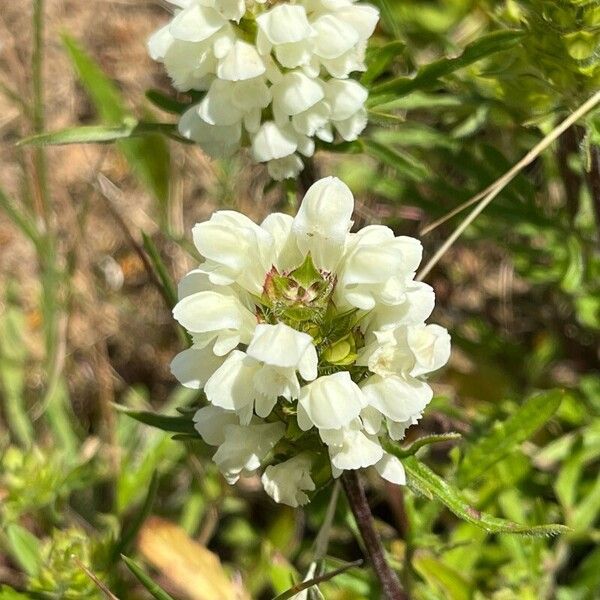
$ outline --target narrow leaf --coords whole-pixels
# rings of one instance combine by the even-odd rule
[[[112,562],[116,562],[120,556],[129,551],[132,543],[137,536],[142,526],[150,514],[155,501],[158,488],[158,478],[156,470],[152,476],[147,495],[141,508],[137,511],[128,527],[123,529],[120,538],[113,547],[112,554]]]
[[[419,450],[426,446],[438,443],[442,443],[460,440],[462,438],[461,434],[452,432],[450,433],[426,436],[425,436],[414,441],[410,446],[403,448],[395,446],[392,444],[386,444],[386,446],[391,446],[394,450],[394,454],[399,457],[406,457],[414,455]]]
[[[368,57],[368,66],[367,70],[361,79],[361,83],[365,86],[368,87],[390,66],[394,59],[405,51],[406,45],[402,42],[396,40],[381,47],[371,50]]]
[[[28,137],[19,141],[18,145],[46,146],[51,145],[63,145],[87,143],[110,143],[131,138],[139,137],[157,133],[169,134],[175,132],[175,125],[166,123],[138,123],[134,118],[126,118],[121,125],[97,125],[72,128],[54,132],[48,132]]]
[[[37,537],[23,527],[15,523],[11,523],[6,526],[5,530],[8,549],[9,553],[28,576],[36,576],[41,566],[41,558],[39,553],[40,543]]]
[[[457,473],[457,482],[461,487],[480,476],[514,449],[519,444],[528,439],[554,415],[566,394],[563,390],[551,390],[534,396],[528,400],[512,415],[503,423],[497,425],[487,436],[480,438],[472,445],[467,447]]]
[[[118,87],[105,74],[99,64],[81,48],[73,38],[66,35],[62,38],[81,83],[90,97],[102,121],[110,125],[118,125],[131,117]],[[170,167],[170,153],[165,139],[159,135],[145,135],[142,139],[119,140],[119,148],[141,181],[161,204],[164,220],[169,193]]]
[[[164,94],[160,90],[151,89],[146,92],[146,98],[154,105],[166,112],[173,114],[181,114],[190,107],[190,104],[182,102]]]
[[[376,86],[371,90],[371,95],[378,103],[382,101],[378,96],[389,94],[392,99],[405,95],[417,90],[425,90],[437,84],[440,78],[447,76],[480,60],[498,52],[509,49],[517,44],[525,34],[519,30],[501,30],[484,35],[465,47],[461,55],[455,58],[443,58],[420,68],[414,77],[399,77]]]
[[[192,420],[186,417],[171,416],[167,416],[145,411],[135,411],[121,405],[114,404],[115,408],[120,412],[142,423],[167,432],[195,435],[195,430]]]
[[[436,498],[441,502],[458,517],[490,533],[502,533],[519,534],[531,536],[546,536],[557,535],[568,531],[569,529],[563,525],[556,524],[536,526],[531,527],[522,525],[481,512],[472,506],[465,500],[457,489],[453,487],[413,456],[404,458],[400,457],[407,474],[409,486],[416,492],[430,498]]]
[[[357,561],[344,565],[339,568],[307,581],[302,582],[294,586],[285,592],[275,597],[273,600],[288,600],[301,592],[321,583],[328,581],[345,572],[353,568],[361,565],[363,561],[358,559]]]
[[[176,287],[173,282],[156,246],[150,237],[144,232],[142,233],[144,248],[148,255],[160,282],[163,288],[164,296],[169,302],[171,307],[174,307],[178,300],[178,296]]]
[[[410,155],[384,145],[373,140],[364,140],[365,150],[368,154],[385,164],[393,168],[401,174],[415,181],[422,181],[430,175],[429,171],[425,164],[419,161]]]
[[[138,580],[156,600],[174,600],[174,598],[165,591],[148,575],[144,571],[144,570],[131,559],[124,555],[122,555],[122,559],[133,574]]]

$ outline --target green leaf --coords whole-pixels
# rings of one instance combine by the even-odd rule
[[[480,438],[472,445],[467,447],[457,473],[457,482],[461,487],[485,473],[492,466],[503,458],[513,450],[515,446],[528,439],[550,419],[558,409],[566,393],[562,390],[554,390],[537,394],[528,400],[512,415],[504,422],[496,425],[488,435]]]
[[[425,436],[416,440],[409,446],[405,448],[398,447],[391,443],[387,443],[385,445],[395,449],[394,450],[395,455],[399,457],[406,457],[414,455],[419,450],[426,446],[438,443],[445,443],[462,439],[461,434],[452,432],[449,433]]]
[[[397,56],[403,54],[407,45],[400,41],[394,41],[381,47],[372,49],[368,56],[368,66],[367,70],[361,79],[361,83],[368,88],[390,65]]]
[[[116,562],[120,556],[129,551],[131,545],[137,536],[143,524],[150,515],[155,500],[158,487],[158,476],[156,470],[152,476],[148,491],[143,504],[136,512],[128,527],[123,529],[120,537],[115,544],[112,550],[111,562]]]
[[[546,536],[557,535],[568,531],[567,527],[558,524],[535,526],[531,527],[522,525],[481,512],[468,503],[457,489],[451,486],[415,457],[400,457],[407,474],[408,484],[412,490],[431,499],[436,498],[441,502],[458,517],[490,533],[502,533],[519,534],[531,536]],[[396,454],[392,449],[392,454]]]
[[[178,303],[178,296],[177,289],[170,276],[168,270],[153,241],[144,231],[142,233],[144,248],[148,255],[156,273],[162,285],[165,298],[168,299],[170,306],[173,307]]]
[[[18,592],[13,589],[3,585],[0,589],[0,600],[31,600],[30,596],[22,594]]]
[[[121,557],[129,569],[138,580],[156,600],[174,600],[174,598],[165,591],[148,575],[144,572],[142,568],[131,559],[123,555]]]
[[[189,417],[167,416],[145,411],[135,411],[121,405],[114,405],[118,411],[125,414],[135,420],[142,423],[156,428],[166,432],[196,435],[193,422]]]
[[[393,9],[393,0],[377,0],[377,3],[380,8],[382,22],[387,30],[396,38],[401,37],[400,21],[395,15]]]
[[[131,118],[118,87],[105,74],[99,65],[68,35],[63,35],[63,41],[81,83],[90,97],[102,121],[109,125],[119,125]],[[134,171],[142,182],[161,204],[164,219],[169,195],[170,165],[170,155],[166,141],[162,136],[154,134],[137,139],[130,139],[118,142],[119,148]]]
[[[431,587],[439,589],[443,596],[447,600],[471,600],[473,592],[472,585],[457,571],[450,567],[440,560],[430,555],[418,553],[413,559],[412,563],[417,572],[420,574]]]
[[[48,132],[28,137],[19,141],[17,145],[26,145],[39,146],[90,143],[110,143],[122,140],[159,133],[168,134],[176,132],[175,125],[166,123],[138,123],[135,119],[128,117],[119,125],[112,126],[106,125],[97,125],[72,128],[54,132]]]
[[[420,68],[413,77],[399,77],[375,86],[371,91],[371,105],[382,102],[381,96],[389,95],[391,100],[418,90],[425,90],[439,84],[439,79],[498,52],[506,50],[516,45],[524,35],[524,31],[508,29],[494,32],[484,35],[465,47],[461,55],[455,58],[443,58]]]
[[[401,174],[412,180],[420,182],[426,179],[430,176],[430,171],[426,165],[410,155],[391,148],[373,140],[364,140],[365,151],[371,156],[393,168]]]
[[[23,527],[15,523],[9,523],[5,529],[6,537],[9,553],[25,572],[30,576],[36,576],[42,564],[39,552],[40,542],[33,534]]]
[[[147,91],[145,95],[148,100],[154,105],[166,112],[173,114],[181,115],[184,112],[191,106],[191,104],[182,102],[164,94],[158,90],[152,89]]]
[[[302,583],[297,584],[285,592],[275,597],[273,600],[288,600],[303,591],[330,580],[343,573],[353,568],[361,565],[363,561],[358,559],[357,561],[343,565],[339,568],[316,577],[310,580],[301,582]]]
[[[27,447],[33,442],[33,427],[27,411],[27,407],[24,399],[27,355],[23,338],[23,332],[27,331],[25,315],[20,309],[9,304],[5,309],[0,322],[0,390],[3,396],[3,405],[7,423],[12,433],[22,446]]]

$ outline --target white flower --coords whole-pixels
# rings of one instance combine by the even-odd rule
[[[317,377],[317,354],[311,336],[297,331],[281,323],[276,325],[258,324],[246,353],[234,350],[206,382],[204,389],[208,400],[215,406],[238,413],[241,424],[249,424],[254,413],[263,418],[268,417],[280,396],[290,401],[297,399],[300,392],[300,385],[296,372],[298,371],[304,380],[311,381]]]
[[[372,226],[350,234],[354,202],[350,188],[332,176],[315,183],[306,194],[296,216],[271,214],[259,225],[235,211],[220,211],[194,228],[194,242],[204,261],[181,281],[174,316],[192,336],[193,345],[173,359],[172,372],[185,386],[203,390],[210,405],[197,412],[194,425],[207,444],[219,446],[213,458],[229,482],[258,469],[276,445],[275,465],[267,468],[261,477],[266,490],[277,501],[299,506],[315,487],[310,476],[311,460],[320,475],[327,460],[335,478],[345,471],[373,467],[384,478],[398,485],[407,481],[401,461],[383,451],[382,440],[402,440],[407,428],[417,423],[434,394],[424,377],[446,364],[450,353],[450,336],[441,326],[424,323],[434,307],[433,289],[414,280],[422,252],[419,241],[396,235],[388,227]],[[276,444],[285,435],[285,443]]]
[[[276,502],[285,504],[293,507],[297,507],[308,503],[309,499],[305,492],[315,490],[315,486],[310,474],[311,462],[310,458],[305,455],[299,455],[285,462],[267,467],[261,479],[265,490]]]
[[[156,32],[147,43],[151,58],[163,63],[177,90],[207,92],[206,96],[196,105],[189,108],[180,119],[180,134],[198,143],[213,158],[232,156],[242,145],[251,147],[254,160],[265,163],[272,178],[278,180],[295,177],[303,167],[302,156],[311,157],[315,150],[315,137],[326,143],[334,143],[337,134],[341,140],[355,141],[367,125],[367,90],[349,77],[352,72],[364,71],[367,43],[379,19],[379,11],[370,5],[351,1],[303,0],[276,3],[273,7],[263,0],[173,0],[175,14],[170,23]]]
[[[247,475],[257,470],[265,458],[283,436],[285,429],[284,423],[261,423],[244,426],[232,424],[224,426],[224,441],[220,445],[213,457],[214,461],[229,483],[235,483],[241,475]]]
[[[336,267],[344,251],[347,235],[352,225],[351,219],[354,202],[352,194],[349,188],[337,178],[330,177],[321,180],[314,184],[308,191],[294,221],[293,228],[297,241],[298,246],[303,253],[310,253],[317,267],[332,270]]]
[[[233,412],[224,410],[218,407],[209,405],[198,410],[195,414],[193,419],[195,428],[207,444],[215,446],[219,446],[225,442],[225,428],[229,425],[239,424],[239,420]]]
[[[355,470],[372,466],[378,463],[383,457],[384,453],[376,437],[363,432],[359,421],[354,421],[346,427],[320,431],[320,435],[324,443],[327,444],[335,477],[345,470]]]
[[[360,389],[351,379],[349,372],[340,372],[332,375],[322,377],[302,388],[298,404],[298,424],[302,430],[307,431],[314,426],[320,429],[339,429],[345,427],[359,415],[362,407],[366,404]]]
[[[446,329],[438,325],[432,324],[426,325],[422,323],[420,324],[407,327],[407,342],[415,358],[415,363],[410,375],[416,377],[433,372],[439,369],[447,363],[450,357],[451,350],[450,337]]]

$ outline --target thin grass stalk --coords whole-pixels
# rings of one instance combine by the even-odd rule
[[[466,203],[454,210],[450,215],[456,214],[479,199],[478,204],[449,237],[419,273],[416,280],[422,281],[430,272],[457,240],[485,209],[522,170],[531,163],[566,131],[580,119],[588,113],[600,103],[600,90],[590,98],[553,130],[520,161],[515,165],[503,176],[485,190]],[[435,227],[451,217],[447,216],[434,223]],[[427,233],[434,228],[432,224],[427,230]]]

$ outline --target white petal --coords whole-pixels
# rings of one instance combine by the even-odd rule
[[[235,350],[229,355],[227,359],[206,383],[204,391],[210,403],[226,410],[241,411],[248,405],[253,403],[256,395],[253,383],[254,377],[260,367],[259,363],[248,358],[243,352]]]
[[[207,39],[222,28],[226,22],[218,12],[211,8],[202,6],[198,4],[192,4],[177,14],[172,21],[170,27],[170,33],[178,40],[193,42],[199,42]]]
[[[384,453],[376,438],[371,438],[358,429],[353,427],[330,431],[319,431],[323,441],[328,445],[332,465],[339,470],[355,470],[368,467],[373,465],[380,461]]]
[[[279,159],[271,160],[267,163],[267,166],[270,177],[275,181],[280,181],[297,177],[300,172],[304,169],[304,164],[301,158],[296,154],[293,154]]]
[[[448,362],[451,351],[451,343],[450,336],[445,328],[433,324],[428,325],[414,326],[408,327],[407,334],[407,341],[416,359],[414,368],[411,372],[412,377],[426,374],[438,370]]]
[[[229,482],[234,483],[241,473],[249,473],[259,468],[261,463],[283,435],[286,429],[282,422],[271,424],[260,424],[245,426],[231,425],[225,426],[225,440],[220,446],[213,457],[214,461]]]
[[[252,79],[265,73],[266,69],[264,64],[260,56],[253,45],[243,41],[236,41],[229,53],[219,64],[217,71],[217,75],[221,80],[238,81]]]
[[[162,61],[171,45],[173,44],[174,39],[169,30],[169,26],[168,25],[156,31],[149,39],[147,45],[149,54],[152,59],[158,61]]]
[[[315,490],[315,485],[311,478],[310,473],[311,463],[310,458],[304,455],[300,455],[282,463],[267,467],[261,479],[265,490],[276,502],[285,504],[293,507],[297,507],[308,503],[308,496],[303,492]]]
[[[252,144],[252,151],[254,158],[257,162],[265,162],[276,159],[280,159],[292,155],[296,151],[297,143],[292,132],[284,128],[279,127],[275,122],[270,121],[264,123],[254,137]]]
[[[394,421],[402,422],[407,420],[423,411],[433,396],[431,388],[425,383],[411,377],[404,378],[396,376],[390,377],[382,377],[376,375],[369,378],[360,388],[367,399],[369,404]]]
[[[356,29],[330,14],[327,14],[314,21],[313,26],[317,33],[314,52],[319,56],[325,59],[333,59],[339,57],[352,48],[360,39]]]
[[[178,354],[171,363],[171,371],[178,381],[184,386],[193,389],[200,389],[223,363],[223,358],[214,354],[211,350],[206,348],[198,349],[193,347]]]
[[[286,4],[279,4],[269,11],[258,16],[256,20],[260,29],[271,43],[276,45],[279,44],[298,42],[307,38],[311,35],[313,31],[307,18],[306,12],[303,6]]]
[[[256,360],[261,361],[269,365],[287,368],[298,368],[304,355],[313,344],[313,338],[308,334],[300,332],[282,323],[276,325],[264,324],[257,325],[253,338],[247,350],[247,354]]]
[[[379,474],[385,479],[397,485],[406,485],[406,476],[404,468],[400,460],[396,457],[386,453],[380,461],[376,463],[375,467]]]
[[[340,372],[332,375],[321,377],[301,389],[299,404],[305,414],[299,416],[299,424],[302,430],[310,429],[306,424],[310,423],[321,429],[336,429],[346,426],[358,416],[365,402],[357,385],[352,381],[348,372]]]
[[[329,177],[316,182],[308,191],[304,198],[294,221],[293,229],[296,235],[300,250],[305,253],[310,252],[317,267],[333,271],[343,253],[347,234],[352,224],[351,218],[354,206],[354,198],[349,188],[337,178]]]
[[[325,92],[327,101],[331,108],[331,118],[339,122],[354,116],[359,110],[363,108],[368,96],[368,90],[359,83],[351,79],[345,80],[332,79],[326,83]]]
[[[310,78],[299,72],[292,72],[287,74],[272,88],[273,98],[273,102],[285,115],[296,115],[307,110],[324,98],[324,94],[323,87],[319,81]]]
[[[188,331],[196,333],[201,333],[232,329],[238,330],[255,318],[240,302],[237,298],[210,291],[205,291],[194,294],[183,299],[174,307],[173,314],[176,320]]]
[[[195,428],[207,444],[215,446],[221,445],[225,440],[225,426],[240,423],[234,412],[224,410],[220,408],[212,406],[207,406],[198,410],[195,414],[193,419]]]

